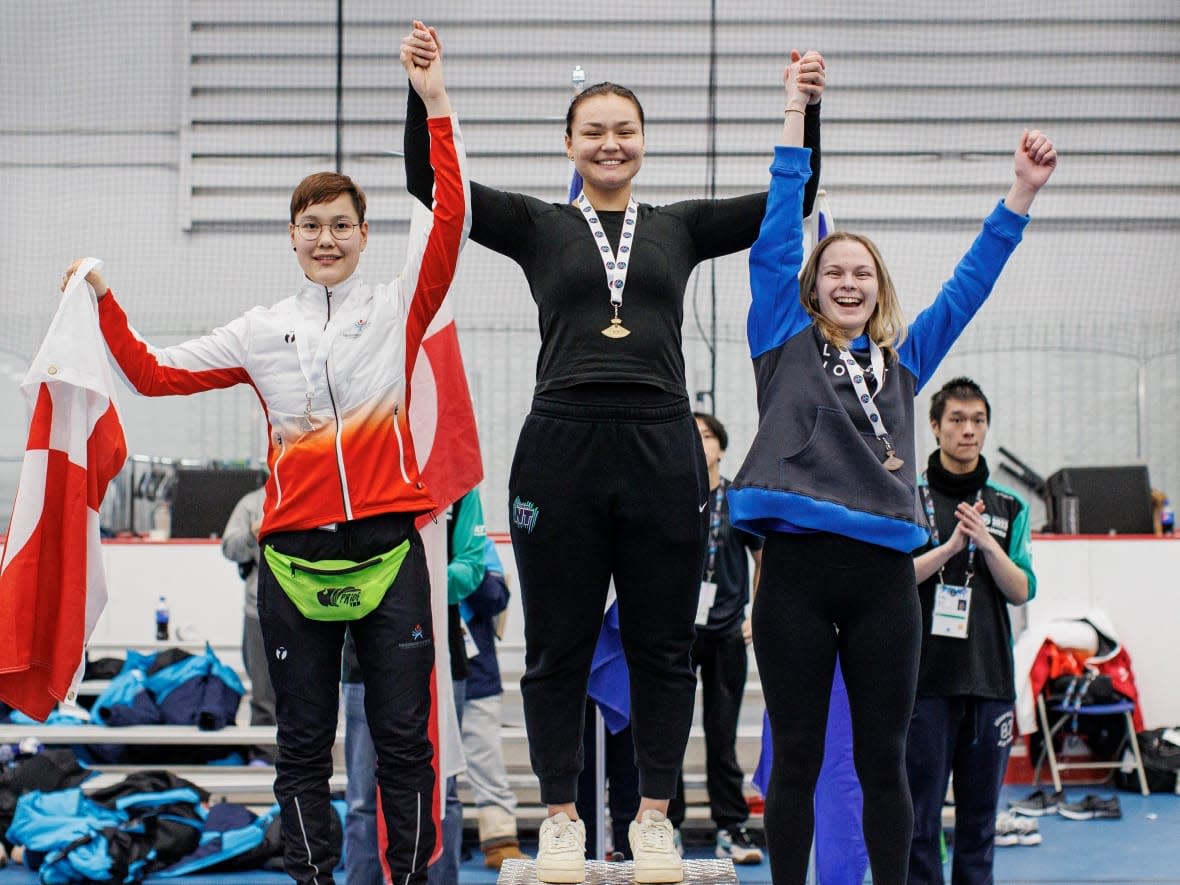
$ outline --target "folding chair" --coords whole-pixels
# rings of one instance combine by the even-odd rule
[[[1123,768],[1122,758],[1104,761],[1066,762],[1058,759],[1054,740],[1066,723],[1075,717],[1107,715],[1121,715],[1125,724],[1127,740],[1131,749],[1142,795],[1148,796],[1149,792],[1142,758],[1132,717],[1136,705],[1132,700],[1126,700],[1108,704],[1082,705],[1068,695],[1062,701],[1047,705],[1043,692],[1037,696],[1038,717],[1043,736],[1043,748],[1034,773],[1034,780],[1038,782],[1042,762],[1047,757],[1055,791],[1062,791],[1061,771],[1084,769],[1115,770]],[[1049,711],[1059,715],[1056,723],[1050,726]]]

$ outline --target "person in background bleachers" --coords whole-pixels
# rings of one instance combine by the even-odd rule
[[[245,669],[251,683],[250,702],[250,725],[275,725],[275,696],[271,682],[257,606],[258,586],[258,561],[260,553],[258,534],[261,523],[265,489],[261,487],[244,495],[236,504],[222,533],[221,548],[225,557],[236,563],[244,585],[244,612],[242,642],[242,656]]]
[[[731,526],[725,494],[731,482],[720,474],[721,461],[729,443],[725,426],[712,414],[694,413],[705,454],[709,477],[709,529],[692,661],[695,669],[699,669],[702,688],[702,720],[705,736],[707,789],[712,820],[716,827],[715,855],[738,864],[760,864],[763,854],[746,827],[749,813],[743,790],[744,776],[736,755],[737,728],[748,673],[748,645],[751,640],[751,626],[745,609],[757,587],[761,559],[762,539]],[[669,817],[678,830],[685,817],[683,772],[678,779],[677,796],[670,806]],[[754,566],[751,581],[750,558]]]
[[[480,846],[486,867],[499,870],[505,859],[528,859],[520,848],[516,817],[517,799],[508,781],[502,747],[503,689],[496,649],[499,621],[509,602],[510,592],[503,576],[503,568],[493,540],[485,538],[485,575],[478,588],[460,603],[460,612],[475,648],[470,650],[462,719],[462,737],[467,779],[477,808]]]

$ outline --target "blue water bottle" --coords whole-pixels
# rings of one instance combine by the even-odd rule
[[[1175,514],[1169,500],[1165,498],[1162,504],[1160,516],[1160,522],[1163,535],[1170,536],[1174,534]]]
[[[159,642],[168,640],[169,631],[170,613],[165,596],[160,595],[156,611],[156,638]]]

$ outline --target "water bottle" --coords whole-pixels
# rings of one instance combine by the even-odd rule
[[[1061,506],[1062,510],[1059,531],[1064,534],[1076,535],[1080,533],[1080,501],[1076,495],[1068,493],[1061,497]]]
[[[156,609],[156,638],[159,642],[168,640],[169,630],[170,614],[168,605],[165,597],[161,594]]]
[[[1162,503],[1160,517],[1160,522],[1163,535],[1170,536],[1174,534],[1175,520],[1175,514],[1169,500],[1165,498]]]

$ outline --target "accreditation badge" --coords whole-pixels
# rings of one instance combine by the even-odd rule
[[[695,621],[696,625],[703,626],[707,625],[709,620],[709,614],[715,600],[717,585],[715,582],[707,581],[702,581],[701,584]]]
[[[939,583],[935,587],[934,606],[931,630],[931,635],[962,639],[967,638],[971,591],[971,587]]]

